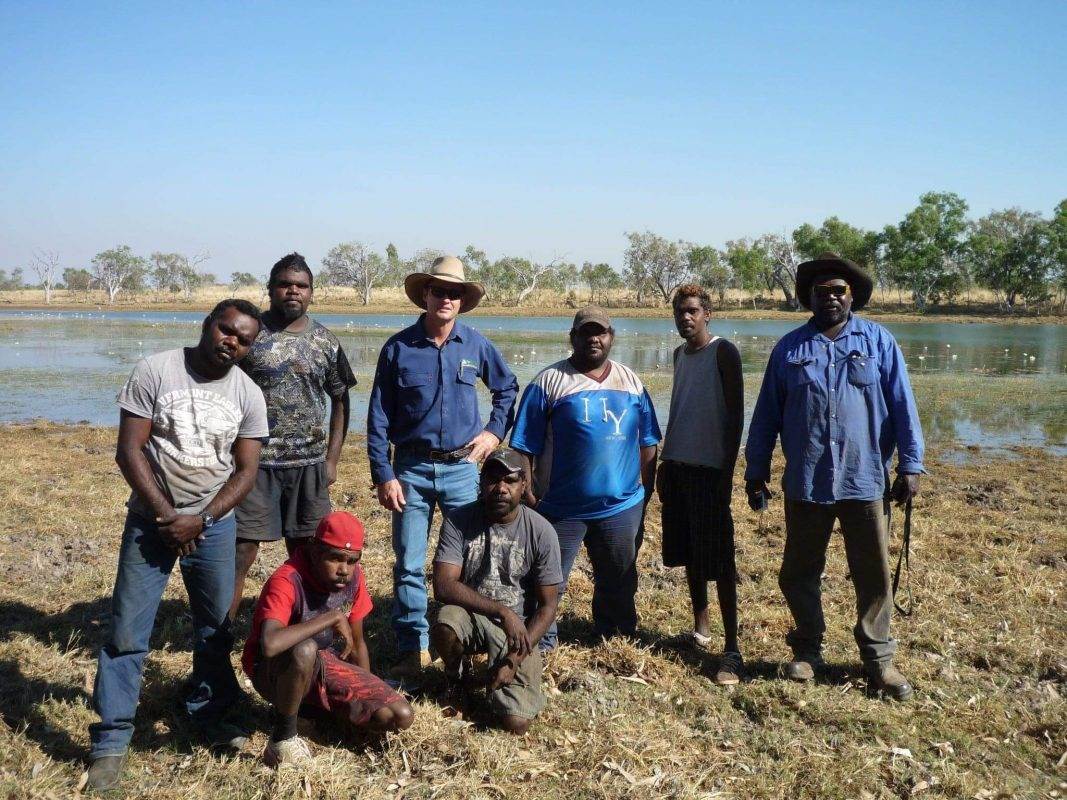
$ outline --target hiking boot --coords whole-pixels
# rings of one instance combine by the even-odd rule
[[[881,664],[864,664],[864,671],[868,679],[870,689],[874,692],[883,694],[896,701],[904,701],[910,698],[914,691],[912,686],[902,674],[891,663]]]
[[[308,743],[298,735],[279,741],[269,740],[265,748],[262,757],[263,763],[272,769],[284,764],[297,765],[311,761],[313,757]]]
[[[785,666],[785,676],[790,680],[798,682],[807,682],[813,680],[817,672],[823,669],[824,665],[821,655],[817,654],[798,654]]]
[[[248,732],[230,722],[219,720],[204,724],[201,729],[201,733],[209,748],[220,751],[236,752],[242,750],[249,742]]]
[[[88,772],[88,780],[86,785],[89,790],[102,792],[118,788],[127,756],[126,752],[119,755],[106,755],[98,757],[91,762]]]
[[[400,680],[418,677],[424,669],[432,665],[433,659],[428,650],[414,650],[401,652],[400,656],[389,672],[392,677]]]
[[[722,655],[717,671],[714,677],[714,682],[718,685],[725,686],[738,684],[741,680],[744,674],[744,664],[743,659],[740,653],[736,651],[726,651]]]

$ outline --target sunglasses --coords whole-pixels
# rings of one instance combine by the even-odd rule
[[[428,289],[434,297],[438,299],[460,300],[465,297],[465,288],[450,288],[439,286],[432,286]]]
[[[836,285],[817,285],[813,287],[814,295],[820,299],[826,299],[832,296],[838,298],[842,298],[850,294],[850,290],[848,286]]]

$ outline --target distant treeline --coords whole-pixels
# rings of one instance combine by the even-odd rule
[[[726,241],[723,246],[668,240],[650,231],[627,233],[621,273],[606,263],[575,263],[561,258],[546,263],[509,255],[494,260],[472,245],[460,254],[474,278],[486,286],[491,303],[518,306],[536,290],[555,291],[575,302],[607,302],[625,292],[636,304],[667,303],[678,286],[692,281],[705,285],[723,305],[728,291],[735,288],[751,297],[772,296],[789,308],[799,307],[795,292],[797,265],[830,250],[870,269],[881,291],[908,297],[918,310],[951,302],[966,290],[977,286],[991,291],[1002,308],[1009,311],[1021,304],[1039,308],[1067,302],[1067,200],[1059,203],[1050,217],[1016,208],[995,211],[979,219],[969,219],[967,202],[955,193],[930,192],[898,223],[878,231],[864,230],[833,216],[817,227],[804,223],[790,234],[774,233]],[[58,253],[41,251],[29,266],[50,303],[52,290],[105,291],[111,303],[122,292],[135,293],[151,289],[190,296],[198,287],[218,284],[216,276],[200,269],[210,256],[155,252],[144,258],[123,245],[96,254],[89,268],[62,267]],[[426,268],[440,252],[421,249],[405,260],[391,243],[381,254],[355,240],[331,247],[316,273],[316,286],[352,286],[369,305],[375,288],[400,286],[406,273]],[[0,289],[24,288],[24,270],[18,267],[10,274],[0,269]],[[229,282],[233,289],[259,285],[260,279],[247,272],[233,272]]]

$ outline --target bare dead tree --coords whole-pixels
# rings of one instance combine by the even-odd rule
[[[37,276],[40,283],[44,288],[46,303],[51,303],[52,292],[59,278],[59,254],[54,251],[38,251],[34,254],[31,266]]]

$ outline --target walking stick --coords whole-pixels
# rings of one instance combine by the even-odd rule
[[[902,542],[893,578],[892,587],[894,607],[899,614],[905,617],[910,617],[914,609],[914,605],[910,577],[910,545],[912,526],[912,500],[910,497],[906,502],[904,512],[904,522]],[[897,600],[897,594],[903,567],[906,572],[906,582],[905,589],[907,596],[907,607],[902,606]]]

